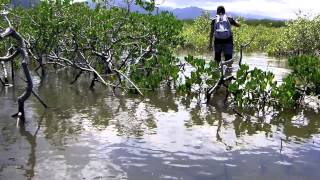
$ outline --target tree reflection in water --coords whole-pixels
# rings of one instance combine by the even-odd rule
[[[25,137],[26,141],[29,143],[30,147],[30,152],[27,161],[26,166],[30,169],[25,168],[25,177],[28,177],[28,179],[32,179],[35,175],[36,156],[37,140],[37,136],[41,126],[42,120],[46,114],[45,111],[41,117],[40,116],[40,121],[38,122],[38,126],[34,134],[33,134],[27,130],[26,129],[25,124],[22,124],[19,129],[19,131],[22,137]]]
[[[62,158],[68,158],[67,163],[74,165],[72,155],[64,154],[63,148],[70,149],[69,145],[77,144],[80,148],[82,144],[90,143],[94,147],[89,147],[79,153],[94,154],[101,151],[96,150],[97,146],[104,146],[103,152],[113,148],[109,144],[105,146],[100,142],[94,144],[101,135],[103,140],[116,136],[125,142],[145,141],[147,144],[119,144],[124,149],[128,148],[139,154],[141,149],[146,149],[150,152],[163,148],[160,154],[167,154],[166,148],[177,151],[172,154],[178,154],[184,151],[192,153],[209,149],[221,146],[227,152],[234,152],[238,150],[249,151],[253,148],[264,148],[270,144],[254,144],[258,141],[267,141],[278,149],[285,150],[290,142],[296,143],[307,142],[320,133],[320,123],[318,119],[319,115],[313,110],[295,110],[278,112],[273,116],[257,116],[253,114],[242,112],[245,117],[240,117],[224,103],[224,96],[215,96],[210,105],[199,104],[193,94],[181,96],[170,90],[163,89],[158,93],[146,94],[144,98],[133,95],[115,95],[108,92],[97,84],[94,91],[88,89],[90,76],[84,76],[74,84],[69,84],[72,80],[68,74],[62,71],[58,73],[48,73],[46,77],[41,79],[39,84],[36,88],[41,97],[45,97],[45,101],[50,107],[40,119],[39,117],[43,112],[43,107],[32,98],[27,106],[33,117],[32,122],[39,122],[38,128],[33,134],[23,126],[19,131],[29,145],[25,176],[30,178],[38,176],[33,169],[37,169],[37,149],[37,135],[40,134],[46,142],[38,145],[38,150],[48,145],[61,150]],[[13,99],[10,94],[3,90],[0,95],[6,101],[0,101],[1,107],[0,114],[6,114],[14,108],[5,106],[9,100]],[[5,140],[8,145],[17,143],[14,132],[6,132],[4,137],[11,137]],[[85,155],[84,162],[79,168],[83,169],[98,160]],[[1,165],[0,172],[6,168]],[[29,129],[34,126],[26,124]],[[51,153],[46,155],[51,157]],[[119,145],[110,143],[114,146]]]
[[[194,126],[212,126],[216,127],[216,132],[215,137],[216,141],[225,144],[227,149],[232,149],[232,146],[236,146],[237,142],[228,145],[222,135],[222,131],[227,131],[233,134],[237,138],[255,135],[263,132],[266,138],[272,138],[275,133],[281,131],[284,140],[310,139],[313,134],[318,134],[320,126],[317,120],[317,113],[311,110],[303,110],[283,111],[271,116],[267,114],[258,116],[253,112],[246,113],[244,117],[241,117],[231,110],[225,102],[223,93],[216,95],[209,105],[199,104],[193,94],[182,96],[166,88],[162,88],[158,93],[147,93],[145,98],[133,95],[124,96],[122,95],[108,95],[104,89],[98,85],[94,91],[90,90],[88,87],[90,76],[85,76],[79,79],[77,83],[67,86],[72,80],[73,75],[68,72],[61,71],[57,75],[48,73],[46,77],[39,88],[39,93],[42,97],[46,97],[45,101],[50,102],[50,106],[57,108],[49,110],[44,118],[44,133],[47,138],[55,144],[63,144],[65,138],[78,134],[85,130],[88,126],[101,130],[111,127],[116,129],[119,136],[127,136],[140,137],[157,133],[157,113],[161,112],[165,113],[172,112],[187,111],[190,115],[190,121],[185,121],[185,127],[190,128]],[[299,116],[300,120],[307,120],[303,123],[297,124],[293,119]],[[37,109],[42,109],[36,103]]]

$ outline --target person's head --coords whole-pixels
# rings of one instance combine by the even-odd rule
[[[217,15],[224,15],[226,13],[225,10],[224,6],[218,6],[217,9]]]

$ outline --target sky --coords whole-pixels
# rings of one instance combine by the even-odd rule
[[[224,5],[227,11],[235,13],[248,14],[256,14],[275,18],[288,19],[294,19],[298,16],[296,14],[302,10],[303,14],[314,15],[320,14],[320,0],[156,0],[161,4],[160,6],[170,7],[175,8],[182,8],[186,7],[193,6],[201,8],[208,10],[215,10],[218,5]],[[84,1],[82,0],[75,0],[78,1]]]
[[[242,13],[247,14],[245,13],[256,14],[277,18],[293,19],[296,17],[296,13],[300,10],[304,13],[310,14],[311,15],[320,14],[320,0],[158,0],[163,2],[162,6],[166,6],[178,8],[186,7],[190,6],[194,6],[209,10],[215,9],[219,5],[224,5],[227,12]]]

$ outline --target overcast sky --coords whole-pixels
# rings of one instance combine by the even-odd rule
[[[165,6],[175,8],[182,8],[190,6],[194,6],[209,10],[214,10],[219,5],[224,5],[227,12],[244,13],[257,14],[276,18],[280,18],[293,19],[296,17],[296,13],[300,10],[305,13],[307,13],[311,15],[320,14],[320,0],[155,0],[162,3],[161,6]],[[80,1],[82,0],[75,0]]]
[[[239,13],[251,13],[273,17],[278,18],[289,18],[291,19],[296,17],[296,13],[301,10],[305,13],[320,14],[320,0],[158,0],[160,1],[164,1],[162,5],[172,7],[178,8],[190,6],[195,6],[210,10],[215,9],[219,5],[224,5],[227,11]]]

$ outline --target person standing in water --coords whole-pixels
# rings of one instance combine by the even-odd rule
[[[233,55],[233,35],[231,29],[232,24],[233,26],[240,27],[240,24],[235,20],[231,17],[227,17],[224,6],[219,6],[217,9],[217,13],[216,17],[212,19],[211,26],[209,46],[210,51],[211,51],[213,47],[212,48],[213,36],[214,38],[214,43],[215,61],[220,62],[221,60],[221,55],[223,52],[225,59],[225,61],[232,59]]]

